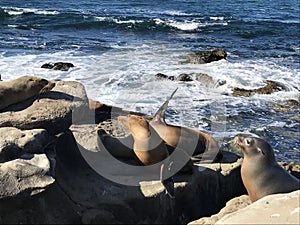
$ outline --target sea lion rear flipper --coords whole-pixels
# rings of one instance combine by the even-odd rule
[[[166,101],[164,103],[158,110],[155,114],[153,118],[155,120],[162,120],[160,121],[165,122],[164,118],[165,116],[165,112],[169,103],[169,101],[170,101],[177,90],[179,88],[176,88],[173,92],[170,97],[168,97]]]

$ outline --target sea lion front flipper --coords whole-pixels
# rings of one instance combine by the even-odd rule
[[[173,178],[172,176],[166,179],[163,178],[166,177],[167,173],[169,173],[169,168],[166,168],[164,164],[162,164],[160,170],[160,179],[162,183],[166,190],[166,192],[170,197],[170,198],[174,199],[175,197],[175,191]]]
[[[178,89],[177,87],[173,92],[170,97],[168,97],[166,101],[164,103],[158,110],[155,114],[153,118],[153,120],[157,120],[155,121],[159,120],[164,123],[165,123],[165,112],[168,106],[169,102],[172,98],[175,93]]]

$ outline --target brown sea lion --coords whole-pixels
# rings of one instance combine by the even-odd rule
[[[169,156],[168,150],[164,142],[154,129],[149,124],[143,117],[135,115],[130,115],[128,116],[119,116],[118,121],[130,131],[132,135],[134,141],[133,146],[133,150],[135,154],[138,159],[144,166],[148,166],[158,164],[164,160]],[[170,197],[174,198],[174,184],[172,178],[165,179],[168,171],[169,165],[161,164],[160,167],[160,177],[162,182],[166,189],[166,190]]]
[[[7,81],[1,81],[0,84],[0,110],[1,110],[13,104],[24,101],[25,100],[36,95],[46,92],[52,89],[55,85],[55,83],[53,83],[47,80],[40,77],[26,75],[28,76],[23,76],[13,80]]]
[[[179,148],[186,152],[188,155],[193,156],[193,160],[197,161],[206,162],[215,162],[222,158],[222,154],[220,150],[219,146],[216,140],[210,135],[204,132],[193,129],[186,127],[171,125],[167,124],[165,120],[165,112],[167,108],[169,102],[177,90],[177,88],[172,94],[158,110],[153,118],[149,123],[156,131],[165,142],[170,146],[174,148]]]
[[[285,193],[293,191],[300,189],[300,180],[290,174],[285,170],[276,162],[274,152],[271,146],[267,142],[262,139],[257,137],[253,137],[249,135],[239,134],[233,140],[234,144],[241,148],[244,155],[244,158],[241,169],[241,173],[242,179],[251,200],[253,202],[267,195],[281,193]]]

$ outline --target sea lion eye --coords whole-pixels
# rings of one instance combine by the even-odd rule
[[[245,138],[245,143],[247,146],[251,145],[252,141],[251,139],[247,138],[246,140]]]

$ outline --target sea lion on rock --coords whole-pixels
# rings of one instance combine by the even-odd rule
[[[55,86],[55,83],[49,81],[40,77],[26,75],[28,76],[23,76],[13,80],[7,81],[1,81],[0,84],[0,111],[8,106],[25,100],[36,95],[49,91]]]
[[[127,116],[119,116],[118,121],[130,131],[134,140],[133,146],[133,150],[135,154],[138,159],[144,166],[148,166],[158,164],[164,160],[169,156],[168,150],[164,142],[154,129],[149,124],[143,117],[135,115],[131,115]],[[172,177],[166,179],[165,174],[167,174],[169,166],[163,163],[160,167],[160,178],[162,182],[166,189],[166,190],[170,197],[174,198],[174,185]]]
[[[235,136],[233,140],[234,144],[241,148],[244,155],[244,158],[241,169],[241,173],[242,179],[251,200],[253,202],[267,195],[281,193],[286,193],[294,191],[300,189],[300,180],[290,174],[285,170],[276,162],[274,152],[271,146],[267,142],[262,139],[257,137],[253,137],[249,135],[240,134]]]
[[[215,162],[222,158],[222,154],[220,150],[219,146],[216,140],[210,135],[206,133],[193,129],[185,127],[172,125],[167,124],[165,120],[165,112],[167,108],[169,102],[177,90],[177,88],[172,94],[158,110],[153,118],[149,123],[166,143],[168,145],[172,147],[181,149],[185,152],[190,156],[194,156],[191,158],[196,161]]]

